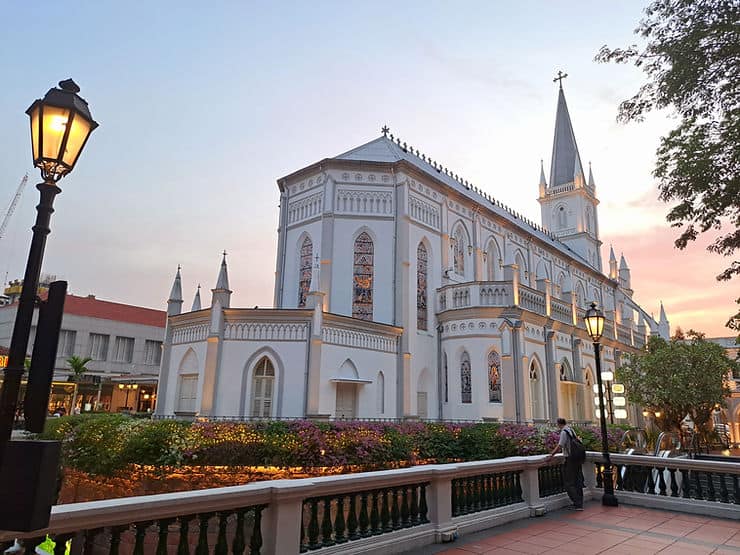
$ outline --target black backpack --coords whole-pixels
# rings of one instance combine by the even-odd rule
[[[581,464],[585,462],[586,456],[586,451],[585,447],[572,430],[566,432],[570,438],[569,453],[569,457],[573,459],[576,463]]]

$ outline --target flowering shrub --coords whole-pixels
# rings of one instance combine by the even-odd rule
[[[63,462],[66,467],[97,475],[112,475],[134,464],[157,468],[212,466],[303,468],[308,469],[329,467],[354,471],[398,467],[418,464],[501,458],[514,455],[533,455],[548,453],[558,442],[559,434],[557,429],[516,424],[472,424],[411,422],[399,423],[375,423],[358,421],[321,423],[305,420],[287,422],[271,421],[249,422],[201,422],[136,420],[123,415],[82,415],[49,420],[42,438],[62,440],[63,444]],[[601,450],[601,437],[598,427],[575,428],[588,450]],[[618,428],[609,428],[608,439],[611,449],[616,450],[625,431]]]

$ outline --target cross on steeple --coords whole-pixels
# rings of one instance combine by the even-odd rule
[[[386,125],[384,125],[381,130],[381,131],[385,137],[389,132],[390,130],[388,126]]]
[[[563,72],[559,70],[556,77],[552,80],[554,81],[552,82],[559,81],[559,88],[562,89],[562,80],[567,77],[568,77],[568,74]]]

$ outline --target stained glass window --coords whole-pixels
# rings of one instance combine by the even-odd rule
[[[466,237],[462,226],[458,226],[453,236],[453,269],[455,273],[462,276],[465,272],[465,259]]]
[[[356,239],[354,245],[353,295],[352,316],[359,319],[368,320],[372,320],[373,316],[373,290],[374,248],[372,240],[367,232],[363,232]]]
[[[423,243],[419,243],[417,250],[417,330],[428,330],[427,301],[427,267],[428,259],[427,250]]]
[[[501,367],[501,359],[499,354],[495,351],[491,351],[488,356],[488,370],[489,392],[489,402],[496,402],[500,403],[502,401],[501,388],[501,377],[500,373]]]
[[[461,360],[461,403],[472,403],[472,381],[470,360],[467,352],[463,352]]]
[[[311,286],[312,274],[312,266],[313,248],[311,239],[307,236],[304,240],[301,246],[300,253],[299,280],[298,301],[298,308],[305,307],[307,295]]]

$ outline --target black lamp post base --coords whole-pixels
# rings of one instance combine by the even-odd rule
[[[618,501],[616,497],[613,493],[604,493],[603,497],[602,498],[602,505],[604,506],[617,507],[618,505]]]

